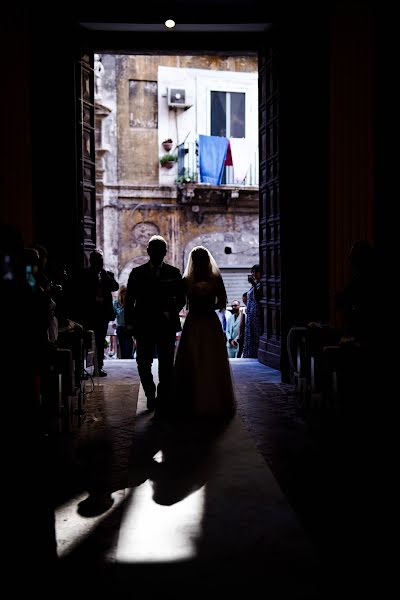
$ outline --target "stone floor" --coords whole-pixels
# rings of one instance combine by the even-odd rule
[[[147,411],[135,361],[106,360],[107,378],[86,381],[85,419],[49,441],[54,464],[50,488],[54,507],[58,561],[54,568],[66,591],[121,592],[144,589],[147,598],[196,598],[206,594],[229,598],[238,592],[254,597],[261,585],[263,597],[319,600],[343,597],[344,586],[357,597],[363,580],[368,582],[368,556],[374,546],[374,520],[370,515],[372,493],[370,464],[354,437],[354,426],[344,425],[342,412],[321,406],[310,410],[300,407],[291,387],[280,383],[280,373],[251,359],[230,360],[239,412],[226,427],[156,423]]]

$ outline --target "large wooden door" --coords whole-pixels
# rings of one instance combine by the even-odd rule
[[[277,49],[268,48],[259,52],[259,125],[260,177],[259,192],[260,232],[260,255],[262,274],[263,297],[262,301],[263,315],[263,333],[260,340],[258,357],[259,361],[274,368],[280,369],[281,351],[281,277],[280,240],[279,157],[279,103],[280,99],[279,88],[278,59]]]
[[[76,121],[77,125],[77,159],[78,211],[80,242],[80,258],[82,266],[88,266],[90,252],[96,247],[96,211],[95,178],[94,95],[94,56],[92,52],[82,50],[76,64],[77,113]]]

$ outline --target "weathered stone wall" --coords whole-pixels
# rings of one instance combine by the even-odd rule
[[[149,237],[154,234],[161,234],[169,244],[166,260],[183,270],[188,253],[194,245],[202,244],[208,246],[221,267],[238,267],[247,268],[258,261],[258,195],[253,193],[253,199],[240,207],[223,203],[219,206],[211,199],[206,210],[203,206],[199,214],[196,204],[184,205],[177,203],[177,185],[159,185],[159,147],[157,113],[157,72],[159,66],[243,72],[257,72],[257,57],[179,56],[117,56],[103,55],[104,72],[99,93],[96,99],[96,152],[98,245],[103,249],[106,268],[113,270],[120,283],[125,285],[131,269],[147,260],[146,248]]]
[[[223,209],[225,211],[205,213],[200,224],[190,206],[182,206],[177,204],[174,197],[167,198],[167,192],[164,198],[152,197],[138,203],[133,197],[120,200],[118,210],[119,217],[118,274],[120,283],[125,284],[131,269],[147,260],[146,246],[150,235],[161,235],[167,240],[169,245],[166,260],[183,270],[191,248],[196,245],[206,245],[221,268],[249,268],[258,261],[258,214],[253,208],[252,214],[237,214],[234,209]]]

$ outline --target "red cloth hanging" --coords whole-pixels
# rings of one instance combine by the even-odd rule
[[[228,138],[228,144],[225,161],[225,166],[233,166],[232,156],[231,153],[230,141]]]

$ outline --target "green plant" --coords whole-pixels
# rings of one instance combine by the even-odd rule
[[[160,163],[162,166],[169,162],[173,162],[177,161],[177,156],[174,155],[169,153],[165,153],[160,159]]]
[[[187,169],[185,167],[183,170],[182,176],[181,174],[176,180],[176,183],[181,184],[197,182],[197,171],[192,174],[187,173]]]

